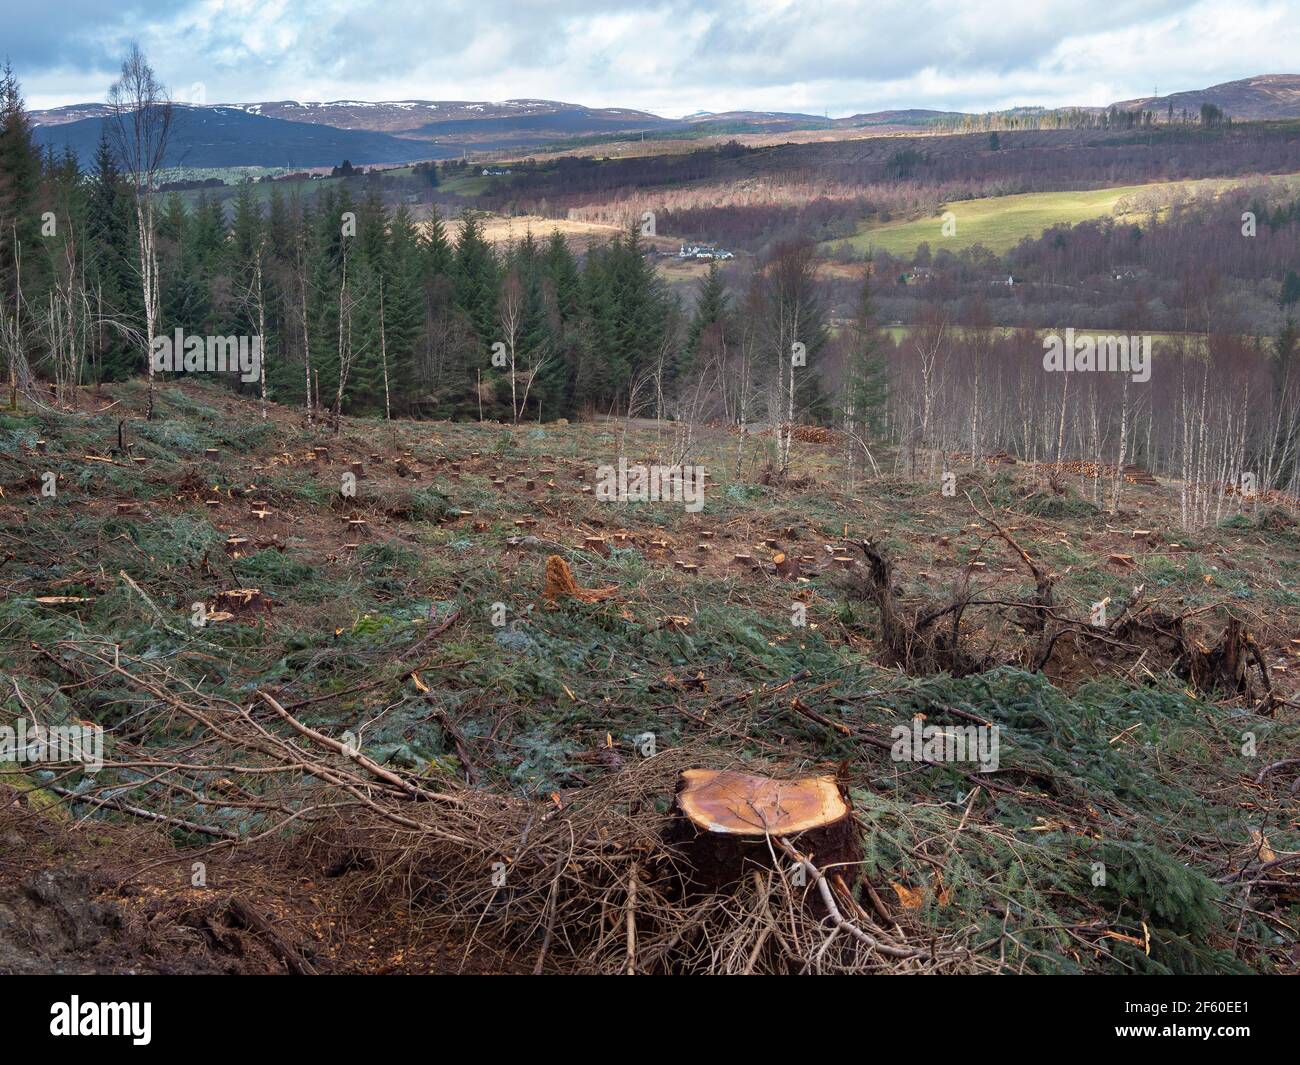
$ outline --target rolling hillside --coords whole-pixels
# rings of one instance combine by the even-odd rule
[[[1300,117],[1300,74],[1258,75],[1201,89],[1123,101],[1111,105],[1121,110],[1151,110],[1158,114],[1166,113],[1171,103],[1175,112],[1197,113],[1204,102],[1216,106],[1237,120],[1267,120]]]
[[[268,117],[232,107],[194,107],[177,104],[171,146],[164,163],[174,167],[283,166],[291,168],[335,165],[346,158],[356,165],[394,163],[459,155],[459,151],[367,130],[351,130]],[[39,123],[34,131],[37,144],[52,146],[58,154],[70,147],[84,164],[92,159],[106,120],[101,114],[56,124]]]

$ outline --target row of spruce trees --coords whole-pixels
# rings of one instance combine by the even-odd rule
[[[178,192],[158,195],[159,334],[263,336],[268,398],[287,404],[315,404],[319,410],[518,420],[569,416],[582,411],[624,409],[634,380],[657,367],[659,392],[672,398],[678,381],[690,373],[699,336],[728,309],[715,271],[692,321],[657,276],[637,228],[576,256],[558,232],[536,237],[530,233],[502,250],[487,243],[479,216],[466,212],[452,236],[439,213],[417,223],[406,206],[387,207],[362,177],[302,196],[275,183],[245,184],[228,205],[203,193],[188,207]],[[87,168],[73,156],[39,152],[13,74],[6,70],[0,101],[0,272],[6,316],[36,315],[71,263],[88,311],[89,333],[78,383],[122,379],[146,369],[133,194],[106,135]],[[41,374],[40,329],[28,329],[28,361]]]

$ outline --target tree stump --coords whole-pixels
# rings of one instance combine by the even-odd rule
[[[790,578],[796,578],[800,576],[801,566],[798,558],[781,551],[776,551],[772,558],[773,565],[777,573],[783,577]]]
[[[676,797],[677,815],[672,831],[673,841],[690,866],[690,886],[701,891],[723,891],[756,869],[772,870],[775,851],[782,868],[789,870],[789,863],[768,836],[788,839],[823,872],[839,874],[850,887],[857,878],[862,853],[849,801],[832,775],[785,781],[731,770],[688,769],[681,773]]]
[[[237,588],[217,592],[213,602],[213,610],[236,616],[268,612],[271,608],[271,600],[256,588]]]
[[[1177,664],[1179,670],[1198,692],[1209,694],[1219,692],[1234,695],[1251,695],[1252,691],[1248,670],[1252,656],[1252,640],[1243,623],[1236,617],[1230,615],[1225,629],[1217,644],[1211,647],[1194,638],[1184,637],[1183,651]]]

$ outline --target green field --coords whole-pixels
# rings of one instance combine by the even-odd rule
[[[925,219],[864,226],[849,240],[832,242],[832,247],[847,243],[860,252],[878,250],[902,257],[911,257],[921,243],[928,243],[933,251],[943,247],[954,252],[980,244],[997,253],[1008,251],[1026,237],[1037,237],[1050,226],[1076,223],[1104,217],[1138,218],[1173,201],[1179,193],[1203,193],[1240,185],[1241,179],[1208,179],[1185,182],[1171,182],[1087,190],[1032,193],[958,201],[943,205],[943,211]],[[955,217],[955,234],[944,236],[942,215],[950,210]],[[1295,187],[1300,184],[1295,174],[1272,179]]]
[[[308,198],[323,188],[338,185],[343,179],[339,178],[323,177],[315,179],[281,180],[272,183],[255,181],[249,186],[254,201],[265,207],[271,202],[273,190],[278,190],[286,201],[297,195]],[[178,191],[178,195],[187,208],[191,209],[204,197],[209,200],[231,201],[239,195],[240,183],[232,182],[224,186]]]
[[[897,344],[901,344],[909,338],[915,329],[912,325],[888,325],[879,331]],[[1150,334],[1153,344],[1162,344],[1171,343],[1179,337],[1179,333],[1140,331],[1145,335]],[[1089,328],[1075,327],[1078,334],[1105,334],[1123,332],[1117,328]],[[1001,340],[1017,330],[1004,326],[996,326],[992,329]],[[964,327],[959,325],[951,327],[953,334],[960,337],[969,331]],[[1033,331],[1040,337],[1060,330],[1039,328]],[[1184,334],[1198,339],[1202,334]]]

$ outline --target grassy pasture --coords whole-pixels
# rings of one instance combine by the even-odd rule
[[[1183,196],[1218,192],[1241,184],[1240,179],[1210,179],[1185,182],[1171,182],[1085,190],[1031,193],[958,201],[942,205],[942,211],[924,219],[865,225],[846,242],[859,251],[881,250],[900,257],[912,257],[921,243],[928,243],[933,251],[942,248],[955,252],[981,244],[997,254],[1008,251],[1026,237],[1035,238],[1054,225],[1070,225],[1105,217],[1138,221],[1154,210],[1160,211]],[[943,234],[943,215],[950,210],[956,218],[956,233],[948,237]],[[1271,179],[1300,187],[1300,174]]]

